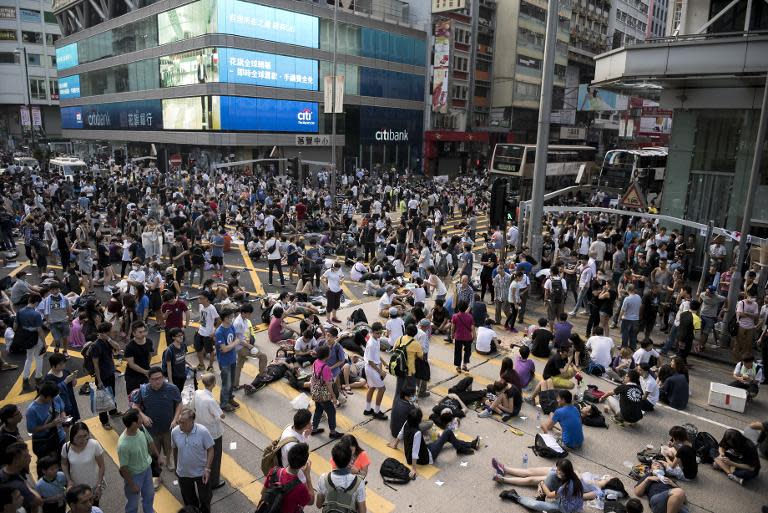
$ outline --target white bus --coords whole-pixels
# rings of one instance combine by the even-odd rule
[[[88,167],[84,161],[74,157],[61,157],[49,160],[49,172],[62,175],[66,179],[73,182],[76,174],[81,175],[85,175],[88,170]]]
[[[667,147],[647,147],[633,150],[627,149],[611,150],[606,153],[597,183],[598,187],[609,189],[621,194],[634,182],[638,182],[641,188],[648,196],[649,200],[661,193],[665,175],[668,152]]]
[[[545,191],[550,192],[574,185],[589,183],[590,175],[595,164],[596,148],[589,146],[567,145],[548,145],[548,152]],[[531,197],[536,148],[534,144],[496,144],[491,162],[490,174],[497,176],[503,176],[510,180],[510,189],[513,194],[519,194],[519,201],[528,201]],[[585,168],[585,173],[577,184],[577,180],[582,164]]]

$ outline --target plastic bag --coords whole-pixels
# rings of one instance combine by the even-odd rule
[[[311,402],[309,397],[306,394],[302,393],[293,398],[290,402],[291,406],[296,410],[305,409],[309,408]]]
[[[91,409],[93,413],[99,413],[111,411],[117,408],[113,395],[113,390],[109,387],[98,389],[94,383],[90,383],[90,395]]]

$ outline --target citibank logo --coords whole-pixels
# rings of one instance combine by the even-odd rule
[[[314,123],[312,115],[312,110],[308,108],[305,108],[298,113],[297,116],[298,123],[301,125],[313,125]]]
[[[89,126],[110,126],[110,115],[107,113],[100,113],[96,111],[91,111],[87,116],[87,122]]]
[[[388,130],[380,130],[375,133],[375,139],[378,141],[408,141],[409,139],[407,130],[398,131]]]

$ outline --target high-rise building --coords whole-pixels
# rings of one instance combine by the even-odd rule
[[[646,39],[657,38],[665,36],[667,31],[668,19],[668,14],[669,0],[650,0],[649,11],[647,20]]]
[[[380,165],[415,168],[421,165],[427,50],[427,36],[422,27],[414,26],[409,3],[401,0],[338,0],[337,35],[334,39],[334,1],[260,0],[136,0],[103,4],[85,0],[59,0],[54,8],[65,35],[56,45],[60,83],[67,84],[67,94],[61,93],[64,135],[83,142],[82,151],[90,153],[105,143],[125,154],[145,156],[155,145],[160,163],[194,161],[201,166],[230,157],[239,160],[261,159],[268,155],[287,158],[301,154],[303,159],[329,163],[331,154],[332,114],[323,112],[342,105],[330,92],[335,48],[337,56],[336,85],[343,81],[343,114],[337,114],[337,160],[339,168]]]
[[[649,16],[650,11],[648,2],[654,0],[612,0],[611,11],[609,18],[608,34],[610,41],[610,48],[614,49],[644,41],[648,30]]]
[[[433,9],[432,22],[434,41],[432,52],[432,106],[429,117],[430,130],[425,133],[425,167],[430,173],[443,174],[482,166],[490,155],[489,138],[490,115],[494,72],[494,50],[496,34],[497,5],[495,0],[468,0],[463,3],[456,0],[457,9]]]
[[[536,137],[546,26],[547,2],[542,0],[510,0],[497,3],[496,50],[494,57],[493,97],[490,126],[506,131],[508,139],[523,142],[534,142]],[[570,26],[572,14],[571,2],[562,0],[559,5],[556,48],[553,106],[562,106],[570,36]]]
[[[61,135],[60,119],[58,105],[59,95],[56,77],[56,58],[54,44],[59,38],[61,33],[52,9],[50,0],[9,0],[0,7],[0,147],[19,149],[23,145],[31,143],[33,134],[36,142],[44,139]]]

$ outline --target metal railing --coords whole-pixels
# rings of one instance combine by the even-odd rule
[[[742,37],[759,37],[768,35],[768,30],[757,30],[753,31],[747,31],[707,33],[699,34],[682,34],[653,38],[649,38],[642,42],[638,42],[637,45],[653,43],[669,43],[691,41],[720,39]],[[631,47],[636,45],[627,45]]]

